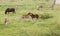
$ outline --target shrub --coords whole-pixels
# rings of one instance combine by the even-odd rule
[[[42,19],[46,19],[54,17],[50,14],[48,13],[44,13],[40,15],[42,16],[40,18]]]

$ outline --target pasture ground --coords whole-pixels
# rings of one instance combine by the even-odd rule
[[[22,2],[20,3],[21,5],[17,5],[17,6],[16,5],[7,5],[7,2],[6,5],[0,5],[0,36],[60,36],[60,6],[55,6],[54,10],[51,10],[51,8],[44,8],[42,10],[40,9],[40,10],[36,10],[36,7],[35,6],[36,4],[35,3],[37,3],[37,4],[41,4],[39,2],[30,2],[28,3],[28,2],[25,2],[25,3]],[[40,16],[40,14],[43,14],[43,13],[48,13],[53,16],[53,18],[49,18],[49,19],[41,19],[40,17],[38,20],[35,19],[33,20],[30,18],[26,20],[25,20],[21,18],[21,15],[28,13],[28,12],[37,13]],[[4,14],[5,10],[7,7],[14,7],[16,9],[16,14],[12,14],[11,12],[10,14],[6,15]],[[3,21],[4,21],[4,18],[7,17],[9,18],[9,22],[8,25],[5,25]],[[19,3],[16,3],[16,4],[19,4]],[[8,4],[10,4],[9,2]],[[32,4],[32,3],[34,3]],[[14,3],[13,3],[14,4]],[[33,5],[34,4],[34,5]]]

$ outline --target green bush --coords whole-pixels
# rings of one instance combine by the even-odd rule
[[[42,19],[46,19],[54,17],[50,14],[48,13],[44,13],[40,15],[42,16],[40,18]]]

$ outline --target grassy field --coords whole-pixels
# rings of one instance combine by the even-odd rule
[[[51,10],[51,8],[48,8],[48,7],[47,8],[44,8],[42,10],[40,9],[40,10],[37,10],[36,7],[37,4],[42,4],[43,3],[37,2],[36,0],[35,2],[28,2],[27,0],[26,2],[18,2],[17,4],[15,1],[14,3],[12,2],[12,3],[8,3],[7,1],[6,3],[0,3],[4,5],[0,5],[0,36],[60,36],[60,6],[55,6],[54,10]],[[48,19],[43,19],[39,17],[39,19],[35,19],[33,20],[31,18],[25,20],[25,19],[23,19],[21,18],[21,15],[27,14],[28,12],[34,13],[34,14],[37,13],[39,16],[41,16],[41,14],[45,14],[46,13],[46,14],[49,14],[53,16],[52,18],[48,18]],[[12,14],[11,12],[10,14],[6,15],[4,14],[5,10],[7,7],[14,7],[16,9],[16,14]],[[9,18],[9,22],[8,25],[6,25],[4,24],[4,18],[7,16]],[[48,5],[46,4],[45,7]],[[12,4],[12,5],[9,5],[9,4]],[[8,3],[8,4],[7,3]],[[15,3],[16,3],[16,4]],[[44,4],[44,3],[43,4]],[[17,5],[18,4],[18,5]]]

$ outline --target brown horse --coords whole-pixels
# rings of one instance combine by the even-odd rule
[[[8,8],[5,10],[5,14],[10,13],[10,12],[15,13],[15,8]]]
[[[28,15],[31,16],[32,19],[37,18],[38,20],[39,16],[38,14],[34,14],[29,12]]]
[[[27,18],[31,17],[32,19],[37,18],[38,20],[39,16],[38,14],[34,14],[29,12],[28,14],[22,16],[22,18]]]

